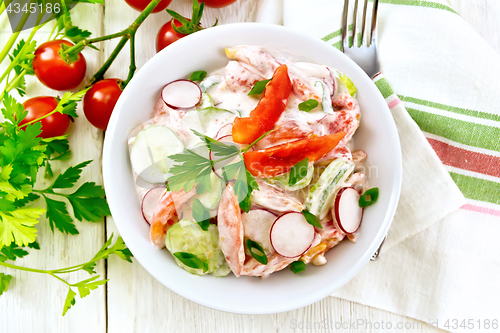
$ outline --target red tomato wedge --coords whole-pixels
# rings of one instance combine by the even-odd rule
[[[343,132],[319,137],[312,137],[256,151],[248,151],[243,154],[246,167],[251,174],[257,177],[263,178],[272,177],[288,172],[292,167],[303,159],[308,158],[310,162],[315,162],[337,146],[340,140],[344,139],[345,133]]]
[[[267,85],[264,91],[263,95],[255,109],[251,111],[250,116],[243,118],[236,117],[232,130],[233,141],[236,143],[249,144],[257,139],[266,132],[272,129],[285,109],[292,89],[292,85],[288,73],[287,65],[281,65],[275,71],[271,80]]]

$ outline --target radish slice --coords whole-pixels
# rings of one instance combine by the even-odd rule
[[[202,92],[199,86],[195,83],[191,81],[187,80],[178,80],[169,83],[164,87],[162,91],[161,96],[164,102],[170,107],[174,109],[185,109],[192,108],[199,104],[201,100],[202,96]]]
[[[266,210],[260,209],[254,209],[246,213],[242,213],[241,217],[244,233],[244,237],[252,240],[261,244],[267,254],[271,254],[274,251],[270,241],[270,231],[273,224],[276,219],[276,215]]]
[[[335,217],[338,225],[343,232],[347,234],[352,234],[356,232],[359,228],[362,220],[363,212],[363,208],[359,206],[359,202],[360,194],[353,188],[351,187],[341,188],[336,197],[334,210],[335,212]]]
[[[147,192],[143,198],[141,206],[142,214],[145,220],[149,224],[151,224],[154,212],[161,196],[165,193],[166,187],[155,187]]]
[[[221,127],[217,133],[215,137],[215,139],[219,141],[221,139],[224,137],[229,135],[232,136],[232,122]]]
[[[315,233],[314,227],[307,222],[303,214],[298,212],[291,212],[280,216],[275,221],[271,229],[270,236],[271,243],[275,251],[279,254],[285,257],[292,258],[299,256],[306,252],[310,247],[314,239]]]

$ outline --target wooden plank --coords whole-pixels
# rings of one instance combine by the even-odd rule
[[[106,325],[105,298],[105,287],[100,287],[84,299],[77,298],[76,304],[65,317],[61,316],[66,295],[68,290],[66,285],[49,276],[6,269],[2,267],[0,271],[14,275],[9,290],[0,297],[0,332],[45,332],[49,333],[86,332],[105,332]],[[31,254],[24,259],[16,260],[16,265],[45,269],[62,268],[89,261],[104,243],[104,223],[76,222],[80,235],[74,236],[63,235],[58,231],[52,233],[46,220],[43,217],[38,225],[38,241],[42,247],[40,251],[30,250]],[[84,170],[80,183],[87,181],[95,181],[102,184],[101,164],[102,132],[95,129],[88,123],[79,105],[78,112],[79,116],[69,128],[70,140],[73,156],[68,162],[53,164],[55,174],[67,167],[89,159],[95,160]],[[73,22],[82,28],[92,31],[94,35],[101,35],[102,6],[80,4],[72,12]],[[39,95],[63,95],[45,87],[31,77],[28,81],[28,95],[20,101]],[[97,51],[84,51],[88,66],[87,79],[91,77],[92,73],[100,64],[100,56]],[[40,42],[46,41],[52,25],[37,32],[36,39]],[[87,273],[69,276],[70,282],[75,282],[88,277]],[[10,35],[10,28],[6,28],[0,36],[0,46]],[[35,188],[44,188],[49,184],[42,177]],[[99,274],[105,274],[103,262],[96,267]]]

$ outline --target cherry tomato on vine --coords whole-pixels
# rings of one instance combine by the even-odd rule
[[[56,98],[49,96],[41,96],[39,97],[35,97],[27,100],[23,103],[24,109],[28,111],[27,116],[19,123],[22,125],[37,119],[53,111],[58,106],[58,101]],[[63,135],[68,128],[70,122],[70,118],[68,115],[57,112],[40,120],[42,127],[42,132],[38,137],[47,138]]]
[[[237,0],[198,0],[199,4],[200,3],[204,2],[206,6],[214,8],[218,8],[227,6],[235,2]]]
[[[149,0],[125,0],[126,3],[133,8],[137,10],[142,12],[147,6],[151,1]],[[170,4],[172,0],[163,0],[153,9],[152,13],[157,13],[164,10]]]
[[[119,84],[122,81],[118,79],[105,79],[95,83],[86,93],[83,100],[83,107],[85,115],[89,122],[94,126],[105,131],[107,128],[108,123],[115,105],[122,92],[122,90]]]
[[[75,44],[68,41],[62,40],[53,40],[42,44],[36,49],[33,61],[33,68],[36,76],[42,84],[50,88],[56,90],[70,90],[76,88],[84,80],[86,69],[86,61],[83,55],[80,52],[77,57],[78,59],[70,64],[64,61],[58,53],[61,48],[61,43],[71,47]]]
[[[172,27],[172,23],[173,21],[176,27],[181,27],[182,24],[178,21],[174,19],[163,25],[160,29],[157,35],[156,40],[156,51],[158,52],[169,45],[178,40],[188,35],[186,34],[182,34],[175,31]]]

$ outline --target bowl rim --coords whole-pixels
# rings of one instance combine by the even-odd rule
[[[276,309],[265,308],[251,311],[211,304],[203,299],[198,299],[192,294],[187,293],[184,289],[166,284],[152,265],[147,264],[147,261],[138,244],[135,244],[125,225],[121,225],[118,219],[114,219],[117,229],[132,253],[144,269],[163,285],[177,294],[196,303],[215,309],[227,312],[241,314],[267,314],[285,312],[306,306],[318,301],[330,295],[351,280],[368,262],[386,235],[394,217],[399,200],[401,190],[402,174],[402,155],[398,132],[390,110],[383,96],[379,94],[385,108],[384,112],[388,112],[396,132],[395,139],[391,144],[395,145],[394,168],[394,179],[389,203],[380,228],[366,251],[351,269],[348,274],[344,274],[340,281],[301,298],[294,302],[289,302]],[[131,90],[134,82],[139,81],[141,71],[154,65],[166,54],[174,52],[175,48],[195,41],[199,38],[205,38],[213,34],[217,35],[228,31],[233,34],[235,29],[269,29],[270,34],[274,31],[284,32],[321,43],[325,43],[321,39],[313,37],[302,32],[279,25],[250,22],[244,23],[230,23],[206,29],[185,37],[156,54],[143,65],[123,91],[115,106],[115,110],[120,110],[125,102],[126,96]],[[109,157],[113,148],[111,143],[114,133],[119,130],[117,124],[120,112],[112,112],[104,142],[102,162],[104,186],[110,210],[113,216],[119,215],[119,202],[115,201],[113,195],[113,182],[109,180],[113,171],[113,162]],[[331,51],[339,57],[344,57],[346,61],[363,73],[372,88],[379,92],[373,81],[364,73],[360,67],[335,47],[331,46]]]

